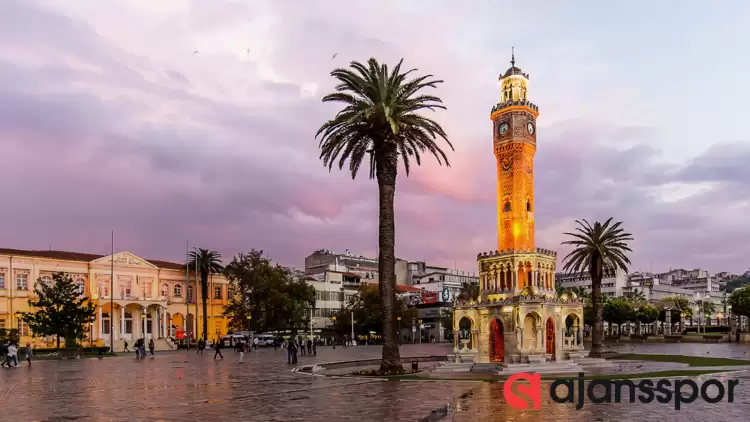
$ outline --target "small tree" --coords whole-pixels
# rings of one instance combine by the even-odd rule
[[[609,323],[618,326],[618,337],[620,332],[620,326],[626,322],[632,320],[634,317],[634,312],[631,303],[626,298],[611,298],[605,301],[603,309],[603,319]]]
[[[750,317],[750,288],[746,287],[742,287],[734,290],[731,294],[728,299],[728,305],[730,305],[732,313],[736,314],[741,316]]]
[[[643,324],[651,324],[657,320],[659,316],[659,309],[652,305],[645,305],[636,312],[636,320]]]
[[[51,284],[44,283],[41,278],[37,280],[35,291],[37,298],[28,301],[30,307],[37,311],[22,313],[22,319],[36,335],[47,336],[52,335],[56,336],[58,350],[60,347],[60,337],[64,337],[66,347],[72,347],[76,345],[76,340],[83,338],[89,324],[95,320],[96,308],[90,301],[88,297],[81,296],[80,292],[72,277],[63,273],[54,273]]]

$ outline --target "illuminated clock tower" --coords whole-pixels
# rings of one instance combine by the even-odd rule
[[[536,120],[539,108],[527,99],[529,76],[515,65],[515,58],[513,53],[510,68],[500,76],[500,101],[491,111],[491,119],[493,123],[493,146],[496,159],[497,183],[497,206],[498,250],[504,251],[534,250],[534,156],[536,149]]]

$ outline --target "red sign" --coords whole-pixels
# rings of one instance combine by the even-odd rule
[[[422,304],[433,304],[438,302],[438,293],[434,292],[424,291],[422,293]]]
[[[185,332],[182,330],[176,330],[176,334],[175,335],[176,339],[184,339],[185,337]]]

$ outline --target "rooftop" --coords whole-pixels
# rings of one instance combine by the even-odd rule
[[[83,262],[90,262],[109,255],[92,254],[87,253],[53,250],[25,250],[5,248],[0,248],[0,255],[5,255],[22,256],[40,258],[61,260]],[[159,260],[146,259],[146,261],[160,268],[167,269],[185,269],[185,264]]]

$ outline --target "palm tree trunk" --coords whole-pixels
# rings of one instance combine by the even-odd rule
[[[379,285],[382,308],[382,320],[383,344],[381,365],[380,369],[381,373],[390,372],[403,372],[400,355],[395,322],[396,299],[395,284],[395,224],[394,207],[395,187],[397,172],[397,162],[398,156],[395,148],[386,146],[375,152],[379,193]]]
[[[594,357],[601,356],[603,349],[602,345],[603,335],[603,309],[601,301],[601,285],[602,279],[601,275],[593,275],[592,280],[592,292],[591,297],[592,305],[592,309],[594,316],[592,331],[592,347],[589,356]]]
[[[207,306],[208,284],[208,274],[201,273],[201,297],[203,314],[202,318],[203,326],[203,340],[206,341],[208,337],[207,336],[207,321],[208,323],[207,314]]]

